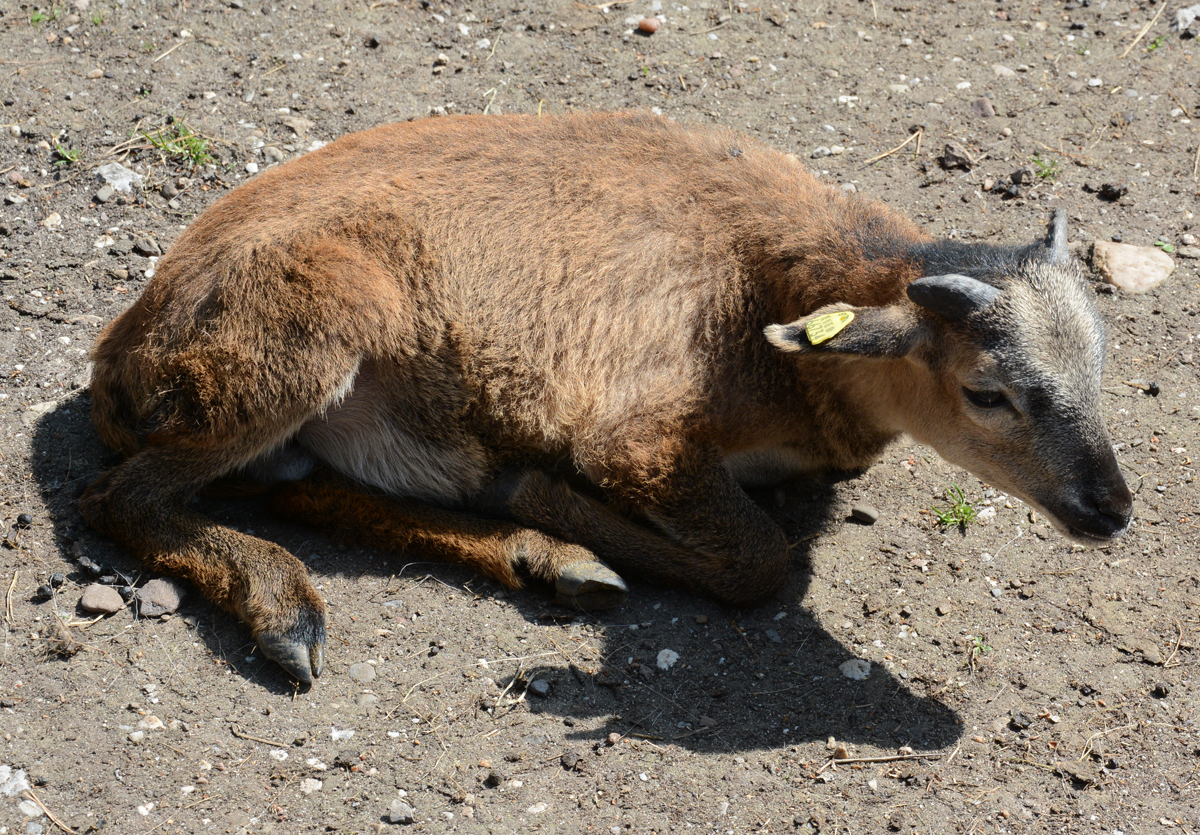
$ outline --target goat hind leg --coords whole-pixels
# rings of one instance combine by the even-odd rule
[[[247,623],[262,652],[302,682],[309,683],[321,673],[324,657],[325,631],[325,604],[308,579],[304,566],[296,557],[278,545],[224,527],[185,506],[197,489],[228,469],[228,455],[180,445],[148,446],[88,486],[79,509],[91,526],[127,547],[147,568],[190,581],[207,598]]]
[[[311,524],[313,518],[327,520],[344,534],[358,543],[387,550],[404,550],[469,567],[512,588],[522,587],[521,567],[532,577],[555,585],[559,604],[588,611],[617,605],[625,600],[629,591],[620,577],[599,562],[589,550],[522,525],[437,508],[417,501],[368,494],[357,491],[336,478],[318,476],[278,487],[271,497],[273,509],[293,521]]]

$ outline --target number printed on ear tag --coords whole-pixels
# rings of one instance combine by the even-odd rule
[[[842,311],[818,316],[806,323],[805,330],[807,337],[812,345],[817,345],[833,337],[845,328],[854,318],[854,313],[850,311]]]

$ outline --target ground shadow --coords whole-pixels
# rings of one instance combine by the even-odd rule
[[[550,685],[547,695],[526,700],[529,710],[574,719],[603,718],[600,727],[565,735],[581,745],[600,744],[609,733],[634,734],[708,752],[768,749],[829,738],[883,747],[944,748],[961,736],[961,720],[951,708],[876,665],[865,680],[848,679],[839,668],[855,656],[802,607],[810,579],[809,550],[816,536],[841,522],[834,518],[837,475],[791,487],[785,507],[771,490],[754,497],[778,519],[794,545],[791,578],[772,602],[753,610],[732,610],[691,595],[631,580],[632,595],[625,607],[585,617],[552,606],[544,590],[532,589],[506,597],[530,621],[567,622],[585,619],[604,634],[604,663],[588,670],[560,664],[524,670],[518,688],[538,677]],[[123,550],[86,527],[76,507],[85,486],[116,460],[99,442],[87,418],[91,400],[83,392],[69,397],[33,426],[34,471],[58,545],[69,565],[62,569],[77,584],[93,582],[99,573],[119,572],[136,580],[149,578]],[[279,522],[259,500],[202,500],[199,508],[219,521],[276,541],[295,552],[314,572],[345,577],[391,576],[412,560],[367,549],[339,549],[332,534]],[[192,596],[180,613],[194,621],[198,637],[238,675],[276,695],[294,694],[296,684],[277,667],[254,656],[248,629],[201,599]],[[414,571],[431,574],[452,586],[480,588],[478,575],[452,566],[422,563]],[[668,644],[684,661],[664,673],[657,668],[657,653]],[[667,630],[662,611],[688,612],[693,622]]]

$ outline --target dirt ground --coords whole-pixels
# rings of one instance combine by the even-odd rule
[[[1200,397],[1194,354],[1200,280],[1189,234],[1199,234],[1200,63],[1193,34],[1170,29],[1178,3],[889,0],[788,2],[634,0],[605,7],[559,0],[504,3],[392,0],[290,4],[273,0],[85,1],[48,5],[9,0],[0,11],[0,484],[0,593],[7,594],[0,668],[0,833],[358,833],[407,828],[431,832],[1157,833],[1200,832],[1198,493],[1193,461]],[[864,474],[819,479],[758,497],[796,541],[792,579],[771,604],[745,612],[635,582],[629,605],[591,617],[555,608],[541,589],[511,594],[462,570],[352,547],[317,531],[281,525],[257,502],[205,502],[219,521],[276,540],[302,557],[331,608],[327,672],[307,691],[257,654],[246,629],[194,595],[170,618],[137,619],[129,607],[97,621],[76,606],[96,572],[136,586],[149,579],[123,551],[86,528],[75,509],[80,490],[112,461],[88,426],[87,353],[99,330],[138,295],[159,253],[213,200],[261,170],[357,128],[445,113],[544,112],[647,107],[688,124],[732,126],[799,157],[824,177],[897,206],[933,233],[968,240],[1023,243],[1042,235],[1051,207],[1065,208],[1081,255],[1098,239],[1174,249],[1175,274],[1147,295],[1096,292],[1112,341],[1104,410],[1137,503],[1135,527],[1114,546],[1074,548],[1025,507],[905,441]],[[955,484],[985,517],[963,530],[939,529],[931,512]],[[104,191],[97,167],[117,160],[144,178],[131,195]],[[950,141],[974,158],[968,170],[937,164]],[[859,501],[880,510],[874,526],[847,519]],[[871,662],[868,678],[851,680],[839,668],[853,658]],[[862,761],[830,766],[830,737]],[[661,20],[652,36],[633,31],[648,14]],[[659,669],[663,649],[679,653],[674,667]]]

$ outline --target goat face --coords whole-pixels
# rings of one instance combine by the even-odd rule
[[[807,357],[829,354],[861,361],[850,363],[864,409],[881,424],[905,431],[989,483],[1018,496],[1049,517],[1063,534],[1082,543],[1099,543],[1121,535],[1131,522],[1132,498],[1118,466],[1100,412],[1106,334],[1079,264],[1067,253],[1065,219],[1057,212],[1046,240],[1027,247],[1006,248],[940,243],[924,245],[913,253],[927,275],[907,285],[907,298],[885,307],[853,309],[856,317],[842,333],[821,345],[804,344],[804,321],[768,328],[767,337],[783,350],[800,352]],[[847,308],[843,305],[823,309],[814,315]]]

